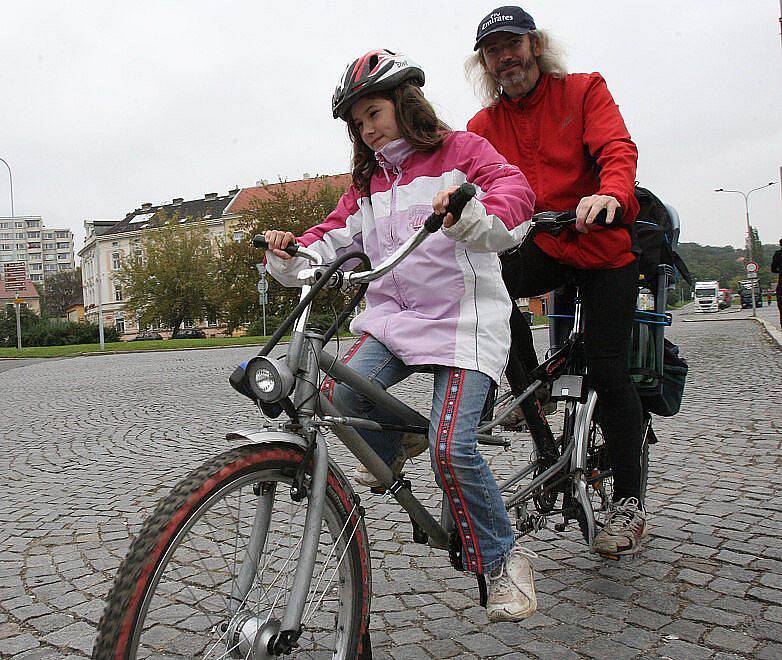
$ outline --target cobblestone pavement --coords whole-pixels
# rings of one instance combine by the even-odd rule
[[[757,324],[738,319],[724,322],[676,323],[670,333],[691,363],[685,407],[679,416],[655,423],[661,442],[653,447],[650,485],[651,537],[637,559],[610,563],[589,555],[577,532],[540,531],[529,544],[537,553],[539,612],[522,624],[489,624],[477,601],[474,579],[452,571],[444,554],[412,543],[409,522],[395,505],[359,490],[368,507],[368,530],[372,541],[374,585],[372,636],[377,658],[573,658],[577,657],[782,658],[782,500],[780,444],[782,433],[782,351],[770,342]],[[255,425],[254,410],[226,384],[232,366],[252,351],[240,349],[86,357],[33,364],[0,374],[4,422],[0,436],[0,465],[5,484],[0,504],[0,658],[74,658],[89,655],[106,593],[116,568],[146,513],[187,471],[228,446],[225,431]],[[483,450],[495,471],[502,476],[524,463],[531,447],[522,435],[510,451]],[[425,484],[417,493],[434,507],[439,501],[426,461],[418,459],[409,472]],[[407,399],[423,400],[424,386],[419,380],[401,390]],[[353,459],[334,444],[331,448],[351,470]]]

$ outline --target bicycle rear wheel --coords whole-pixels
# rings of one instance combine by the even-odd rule
[[[272,636],[287,604],[301,545],[308,499],[295,503],[289,494],[292,478],[303,459],[303,451],[293,444],[248,445],[225,452],[193,471],[164,498],[140,531],[118,571],[99,625],[93,658],[263,658],[271,656],[252,642],[257,634]],[[367,649],[371,583],[368,540],[358,499],[342,474],[331,468],[328,473],[322,528],[313,576],[302,619],[303,630],[298,642],[297,657],[353,659]],[[258,543],[257,529],[262,518],[268,526],[262,547],[252,549],[253,538]]]
[[[595,521],[595,535],[605,524],[610,506],[613,500],[614,484],[614,478],[609,454],[600,424],[596,417],[597,406],[592,406],[587,418],[585,425],[587,432],[587,445],[585,467],[583,477],[586,483],[586,490],[590,507]],[[645,496],[648,478],[648,429],[645,424],[641,455],[641,479],[640,489],[642,501]],[[588,525],[585,513],[579,510],[578,519],[579,526],[586,543],[590,542]]]

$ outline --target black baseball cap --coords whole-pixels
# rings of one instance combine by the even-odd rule
[[[490,34],[501,31],[523,35],[537,28],[531,15],[524,11],[521,7],[515,6],[503,6],[494,10],[482,19],[478,26],[474,50],[478,50],[481,40]]]

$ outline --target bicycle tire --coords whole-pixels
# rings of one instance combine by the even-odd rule
[[[288,543],[270,541],[286,532],[274,515],[284,510],[285,498],[290,495],[289,485],[304,456],[302,448],[285,442],[244,446],[224,452],[191,472],[162,500],[134,540],[117,574],[100,621],[93,659],[132,659],[165,653],[167,657],[236,657],[238,635],[229,633],[238,615],[280,620],[284,606],[283,581],[269,594],[275,583],[264,584],[267,569],[278,568],[286,587],[295,567],[284,571],[295,557],[293,531],[303,527],[294,516],[306,511],[306,500],[288,508]],[[370,549],[360,504],[344,474],[330,466],[327,477],[323,530],[319,539],[318,559],[303,620],[306,625],[296,657],[307,657],[307,642],[323,658],[316,632],[335,635],[332,657],[347,660],[370,654],[368,628],[371,592]],[[243,493],[253,493],[258,503],[261,490],[272,493],[268,535],[247,593],[233,615],[228,610],[238,569],[236,558],[243,556],[236,539],[230,549],[225,534],[236,532],[236,538],[251,529],[253,518],[240,510]],[[234,574],[228,580],[222,564],[211,557],[197,565],[200,554],[213,550],[232,549]],[[320,557],[329,536],[334,548],[321,566]],[[214,570],[216,579],[206,582],[200,570]],[[332,570],[331,577],[319,595],[318,589]],[[167,580],[169,568],[179,582]],[[228,503],[224,510],[217,508],[224,499]],[[235,511],[230,496],[240,502]],[[226,560],[225,566],[230,574],[233,566]],[[179,621],[175,611],[188,616]],[[337,585],[329,587],[338,573]],[[255,657],[251,652],[240,657]],[[329,562],[332,555],[340,559]]]
[[[583,478],[587,479],[587,491],[590,497],[590,502],[595,520],[595,534],[599,531],[605,523],[608,510],[613,498],[613,475],[608,473],[611,469],[610,460],[603,436],[602,429],[594,414],[595,408],[586,423],[588,438],[586,463]],[[645,497],[648,478],[648,458],[649,446],[646,429],[642,441],[640,486],[641,502]],[[584,540],[589,544],[589,531],[585,513],[579,508],[577,519]]]

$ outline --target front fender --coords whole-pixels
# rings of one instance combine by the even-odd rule
[[[259,430],[240,430],[232,432],[226,434],[226,440],[244,442],[251,444],[270,444],[274,443],[294,445],[303,452],[307,450],[307,441],[299,435],[286,431],[261,429]],[[328,462],[329,470],[334,472],[348,492],[352,494],[354,501],[358,502],[359,500],[344,472],[334,460],[330,452],[328,454]],[[323,442],[323,447],[327,448],[327,443]]]

